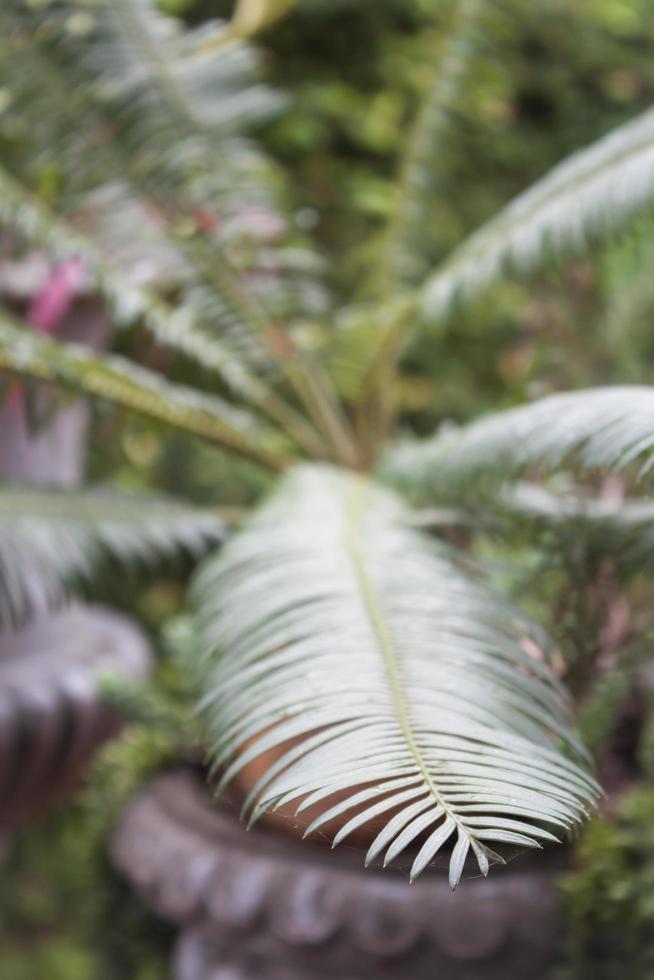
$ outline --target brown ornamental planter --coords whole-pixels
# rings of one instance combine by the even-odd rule
[[[257,827],[247,832],[228,803],[216,806],[200,775],[189,769],[162,774],[140,793],[122,816],[112,842],[113,861],[159,915],[180,927],[174,965],[174,980],[385,980],[497,980],[537,980],[548,976],[557,951],[559,924],[554,868],[563,866],[564,851],[541,852],[533,864],[526,854],[488,879],[469,878],[454,895],[440,866],[409,885],[405,872],[371,868],[364,872],[362,851],[341,847],[333,852],[324,843],[298,842],[271,829]]]

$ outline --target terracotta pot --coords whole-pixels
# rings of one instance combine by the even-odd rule
[[[262,826],[301,839],[313,820],[330,807],[342,801],[351,795],[351,791],[344,791],[330,795],[316,805],[308,807],[300,813],[295,813],[301,798],[292,803],[261,815],[259,821]],[[297,739],[281,747],[266,751],[245,766],[235,779],[235,784],[244,799],[259,780],[283,755],[290,747],[299,744],[301,740]],[[370,846],[381,826],[398,811],[391,809],[377,820],[370,821],[353,832],[348,839],[348,845],[366,848]],[[332,839],[342,825],[342,820],[335,819],[324,824],[312,835],[314,839]],[[348,819],[365,809],[365,804],[358,808],[353,806],[348,812]],[[247,742],[244,749],[253,743]]]
[[[566,857],[563,848],[541,853],[535,863],[525,854],[487,879],[474,878],[464,881],[456,894],[450,891],[443,866],[428,872],[410,886],[404,870],[363,869],[362,851],[344,847],[331,851],[325,844],[297,841],[258,826],[248,833],[227,804],[216,805],[199,774],[188,769],[162,774],[140,793],[123,815],[112,839],[113,862],[161,916],[180,927],[173,971],[175,980],[389,980],[534,980],[547,977],[557,951],[559,920],[554,871]]]

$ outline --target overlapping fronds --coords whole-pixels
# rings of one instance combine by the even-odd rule
[[[172,311],[154,295],[130,281],[128,277],[111,267],[95,244],[62,221],[42,202],[29,192],[4,168],[0,168],[0,220],[3,226],[16,229],[29,245],[44,248],[55,262],[73,256],[83,261],[90,288],[106,300],[108,313],[116,326],[130,325],[138,320],[143,323],[159,343],[182,353],[218,373],[228,386],[246,394],[250,393],[250,378],[239,361],[218,337],[200,329],[186,310]]]
[[[179,300],[243,356],[254,359],[261,365],[271,361],[265,340],[271,316],[288,315],[311,308],[320,292],[315,264],[305,248],[289,248],[289,227],[280,213],[277,175],[273,166],[244,134],[252,123],[278,110],[284,99],[255,80],[256,55],[248,45],[229,37],[224,24],[213,23],[190,31],[158,10],[154,0],[98,0],[91,5],[81,0],[58,0],[32,5],[10,0],[0,11],[0,28],[8,40],[0,46],[0,73],[23,116],[31,121],[35,163],[49,153],[65,164],[60,200],[67,214],[91,216],[94,237],[101,243],[118,230],[98,206],[98,194],[109,181],[120,187],[126,201],[152,212],[141,220],[162,240],[155,248],[178,256],[176,273],[188,266],[194,274],[182,278]],[[47,145],[39,142],[41,94],[30,89],[30,77],[52,82],[72,99],[61,98],[46,120]],[[60,121],[59,132],[53,130],[53,118]]]
[[[497,856],[488,847],[498,842],[533,847],[578,823],[592,805],[597,786],[583,768],[581,749],[570,730],[567,697],[549,667],[547,640],[515,610],[464,574],[436,543],[408,526],[402,502],[367,479],[326,467],[306,466],[292,472],[271,502],[265,505],[217,558],[206,563],[194,585],[195,623],[209,743],[226,785],[250,761],[270,749],[284,749],[244,801],[251,820],[268,810],[295,803],[302,809],[319,804],[324,808],[308,833],[337,818],[341,825],[334,844],[368,823],[380,829],[367,855],[368,862],[383,853],[386,864],[415,844],[411,877],[423,871],[450,841],[450,883],[455,888],[471,850],[483,874]]]
[[[123,579],[141,572],[152,572],[173,562],[197,560],[222,541],[225,535],[225,525],[216,514],[162,497],[128,495],[106,490],[80,491],[1,486],[0,491],[0,624],[22,622],[32,611],[60,605],[76,591],[92,589],[106,571],[114,578],[118,570]]]
[[[217,396],[202,393],[192,388],[172,383],[157,373],[139,366],[119,356],[94,354],[88,348],[75,344],[61,344],[20,326],[0,310],[0,370],[41,381],[52,382],[100,399],[206,439],[273,469],[283,467],[285,459],[279,435],[261,425],[246,412],[235,408]]]
[[[580,253],[622,229],[627,222],[654,200],[654,110],[649,110],[556,166],[551,172],[504,208],[499,214],[465,241],[427,282],[422,306],[425,319],[436,320],[445,315],[457,300],[470,300],[505,274],[522,275],[533,272],[547,260],[557,260],[568,254]]]
[[[55,262],[73,256],[82,260],[89,287],[106,301],[108,314],[113,325],[123,326],[139,322],[158,343],[194,361],[207,371],[216,374],[230,390],[274,419],[305,449],[321,452],[319,443],[310,426],[261,379],[254,374],[228,344],[205,324],[195,318],[195,309],[184,304],[171,308],[152,292],[131,281],[129,276],[109,264],[94,243],[59,219],[41,202],[27,191],[6,171],[0,167],[0,220],[4,226],[17,229],[27,243],[45,249]]]
[[[380,469],[386,479],[403,488],[416,499],[428,500],[442,495],[458,497],[463,493],[479,495],[485,483],[504,481],[537,467],[543,473],[566,468],[581,470],[620,470],[635,462],[640,461],[639,476],[645,479],[654,465],[654,388],[642,386],[614,386],[547,396],[533,403],[489,416],[462,428],[454,428],[423,442],[405,445],[390,451]]]
[[[237,204],[261,202],[268,186],[261,178],[262,155],[242,137],[247,127],[278,112],[284,99],[255,80],[256,55],[251,47],[226,37],[225,25],[214,21],[190,31],[174,18],[164,15],[152,0],[98,0],[91,5],[83,0],[49,0],[45,3],[26,4],[19,0],[9,0],[2,6],[5,29],[13,29],[17,42],[28,33],[31,49],[57,69],[71,89],[75,81],[82,90],[75,97],[86,98],[84,124],[93,124],[104,118],[111,127],[110,132],[94,134],[130,156],[132,177],[206,200],[231,208]]]
[[[654,567],[654,501],[634,498],[612,500],[592,497],[587,493],[565,491],[555,492],[542,486],[522,482],[504,487],[490,504],[490,512],[494,508],[497,514],[510,522],[510,526],[519,528],[526,524],[549,533],[556,532],[561,552],[570,546],[584,553],[588,562],[595,558],[609,557],[619,569],[621,574],[651,572]],[[501,525],[506,531],[506,522]],[[484,511],[488,519],[489,511]]]

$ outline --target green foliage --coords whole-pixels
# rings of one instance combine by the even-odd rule
[[[567,752],[582,752],[568,728],[566,700],[552,673],[524,650],[524,644],[543,642],[528,623],[456,568],[449,556],[406,525],[407,516],[400,503],[361,478],[310,468],[291,474],[277,495],[199,576],[194,590],[203,702],[216,768],[225,769],[223,785],[259,754],[289,742],[286,753],[263,776],[244,805],[253,820],[277,806],[300,800],[299,810],[347,789],[348,796],[316,819],[309,830],[365,801],[371,805],[344,824],[334,840],[336,844],[360,825],[402,804],[371,845],[367,863],[383,851],[387,865],[427,828],[431,834],[413,862],[411,877],[419,875],[453,834],[457,837],[450,864],[450,884],[456,888],[471,847],[484,875],[494,854],[486,849],[486,841],[532,846],[555,837],[540,822],[563,832],[580,820],[594,799],[594,782],[553,747],[550,732],[555,732]],[[259,738],[244,753],[235,751],[258,734]]]
[[[551,173],[510,203],[508,207],[461,245],[427,283],[424,307],[425,318],[437,319],[445,315],[457,299],[464,300],[492,284],[506,271],[524,274],[538,269],[546,259],[560,261],[568,254],[582,254],[616,233],[651,203],[651,187],[654,176],[654,112],[649,111],[556,167]]]
[[[598,389],[553,395],[531,404],[493,415],[460,430],[447,431],[425,443],[405,446],[391,452],[381,469],[386,478],[418,496],[459,494],[467,489],[480,496],[480,483],[491,480],[503,481],[537,467],[546,474],[567,467],[585,472],[603,469],[620,470],[635,462],[641,462],[640,479],[646,478],[652,466],[654,442],[654,389],[642,386],[615,386]]]
[[[501,287],[506,270],[540,275],[542,290],[550,264],[585,257],[651,206],[652,112],[621,105],[592,134],[622,123],[588,149],[579,151],[466,237],[529,177],[546,169],[566,146],[551,147],[535,161],[521,145],[527,132],[548,133],[547,113],[529,85],[520,92],[532,129],[508,118],[521,107],[507,70],[542,60],[541,30],[546,26],[570,54],[570,27],[581,16],[557,1],[550,11],[525,12],[524,28],[508,27],[524,8],[510,0],[490,7],[387,0],[371,5],[309,3],[270,32],[273,62],[304,18],[325,37],[317,49],[328,54],[345,39],[350,54],[374,21],[375,59],[321,79],[312,39],[294,65],[313,69],[305,101],[265,134],[282,161],[317,147],[326,132],[349,147],[324,181],[319,157],[313,180],[280,190],[279,172],[248,134],[282,105],[276,93],[252,80],[258,56],[234,38],[245,22],[204,24],[190,28],[160,12],[150,0],[45,0],[32,6],[10,0],[0,14],[6,36],[0,66],[10,82],[9,119],[29,116],[36,136],[5,126],[8,174],[0,186],[12,254],[38,246],[55,260],[77,254],[89,265],[89,283],[118,323],[145,327],[169,359],[127,337],[128,353],[102,355],[22,329],[7,310],[0,322],[0,366],[3,372],[83,392],[278,471],[306,454],[315,464],[292,470],[276,496],[199,573],[195,590],[198,676],[205,695],[209,747],[227,780],[266,749],[297,739],[262,778],[245,805],[254,818],[282,803],[324,801],[338,789],[350,795],[313,824],[339,816],[339,840],[367,818],[402,802],[371,849],[390,860],[427,828],[431,834],[414,861],[415,877],[457,833],[450,859],[450,883],[456,886],[470,850],[486,874],[492,841],[531,846],[581,821],[595,796],[556,671],[568,666],[528,622],[470,572],[470,540],[453,536],[447,548],[412,527],[407,509],[366,471],[400,429],[403,370],[397,366],[415,336],[420,338],[404,363],[424,379],[434,375],[418,362],[431,341],[417,312],[442,322],[457,296],[473,299],[493,284],[499,292],[475,329],[479,336],[525,296]],[[555,396],[387,456],[382,475],[430,503],[439,495],[520,530],[530,520],[560,534],[571,522],[620,551],[649,536],[648,503],[607,514],[593,504],[525,500],[525,487],[488,502],[484,485],[573,463],[580,469],[619,468],[653,450],[654,396],[651,389],[618,387]],[[349,232],[318,230],[317,241],[348,253],[334,268],[331,298],[321,284],[321,268],[299,232],[317,218],[302,199],[302,186],[328,187],[314,199],[327,212],[335,181],[347,172],[344,200],[365,215],[351,262]],[[106,549],[121,551],[117,528],[65,529],[60,562],[52,560],[63,529],[44,515],[38,541],[56,590]],[[599,566],[583,545],[570,590],[582,597]],[[175,520],[146,532],[173,550],[179,542]],[[428,94],[410,140],[401,140],[417,92]],[[503,367],[523,399],[528,371],[514,361]],[[273,25],[270,8],[256,8],[244,32]],[[148,288],[131,284],[136,259],[154,271]],[[397,142],[408,142],[399,183],[390,177]],[[380,157],[375,173],[352,165],[357,154]],[[399,67],[402,78],[386,92],[377,83]],[[415,76],[404,60],[417,49],[425,56]],[[444,322],[436,355],[447,351],[453,335]],[[494,150],[475,153],[496,123]],[[503,160],[487,191],[478,178]],[[346,810],[366,799],[370,808],[348,820]],[[33,542],[19,547],[34,575]],[[428,284],[420,285],[421,271],[441,262]],[[338,17],[338,39],[323,26]],[[43,110],[36,94],[44,85],[49,94]],[[59,115],[51,105],[70,91]],[[433,83],[434,51],[442,60]]]
[[[130,721],[118,738],[102,749],[75,800],[13,837],[2,868],[3,887],[0,891],[0,939],[3,980],[34,980],[35,976],[56,980],[160,980],[167,975],[175,932],[154,916],[112,868],[106,843],[124,806],[149,776],[197,750],[196,733],[188,718],[192,696],[186,675],[173,655],[160,659],[151,687],[128,690],[112,681],[105,698]]]
[[[616,976],[647,977],[654,975],[654,865],[654,790],[648,785],[631,793],[622,801],[614,821],[605,818],[595,822],[586,829],[578,846],[580,868],[561,883],[568,932],[567,969],[562,975],[567,980],[613,980]]]
[[[284,459],[274,433],[262,428],[260,435],[255,420],[244,409],[237,409],[216,395],[205,394],[186,386],[174,385],[158,374],[115,355],[92,354],[86,347],[76,344],[61,344],[53,340],[43,338],[0,311],[0,368],[28,378],[60,384],[164,423],[175,426],[249,457],[253,457],[270,468],[281,468]]]
[[[136,581],[138,577],[152,576],[156,569],[193,562],[218,545],[225,535],[225,525],[217,515],[160,497],[137,496],[97,491],[45,490],[0,486],[0,619],[3,623],[24,621],[33,607],[60,606],[70,593],[96,589],[106,593],[108,586],[98,584],[104,579],[110,582],[117,572]]]

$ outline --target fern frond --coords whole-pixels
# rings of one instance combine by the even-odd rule
[[[491,415],[462,428],[453,428],[424,442],[397,448],[389,453],[380,470],[384,477],[417,499],[433,499],[434,495],[480,494],[485,484],[504,481],[537,467],[543,474],[566,468],[581,470],[621,470],[637,460],[641,461],[640,478],[647,477],[654,465],[654,388],[642,386],[615,386],[547,396],[531,404]]]
[[[585,555],[589,565],[595,559],[607,557],[619,568],[621,576],[632,573],[651,572],[654,567],[654,501],[634,498],[612,501],[571,492],[554,492],[541,486],[528,483],[519,483],[503,488],[495,499],[489,502],[489,507],[510,523],[511,527],[528,525],[538,531],[556,532],[562,551],[569,545]]]
[[[454,113],[460,98],[461,88],[476,48],[480,17],[485,5],[483,0],[461,0],[456,13],[453,29],[445,41],[444,48],[409,137],[400,175],[399,199],[390,228],[387,258],[387,270],[391,283],[410,285],[420,281],[428,271],[421,246],[424,241],[424,224],[429,204],[440,191],[440,168],[446,155],[446,144],[451,134]]]
[[[580,254],[618,232],[654,200],[654,109],[648,111],[557,165],[549,174],[511,202],[494,218],[468,238],[427,282],[422,307],[426,320],[437,320],[446,315],[456,301],[469,301],[504,275],[523,275],[534,272],[548,260],[559,260],[566,255]]]
[[[228,545],[220,557],[204,565],[193,587],[201,680],[206,692],[202,704],[216,766],[222,768],[224,786],[251,760],[273,748],[284,750],[247,797],[245,811],[253,820],[266,811],[295,802],[300,810],[319,804],[322,812],[306,832],[312,832],[335,817],[342,823],[334,844],[365,823],[380,817],[383,826],[368,854],[368,862],[384,851],[386,864],[413,842],[420,844],[410,875],[416,877],[448,842],[456,838],[450,861],[450,882],[455,888],[470,848],[485,875],[490,857],[486,841],[533,846],[578,823],[592,804],[597,787],[579,761],[581,749],[570,730],[566,696],[548,665],[548,646],[541,634],[505,602],[465,575],[435,543],[409,527],[401,501],[364,478],[316,465],[293,471],[277,494]],[[533,642],[541,652],[538,658],[527,652]],[[364,811],[349,813],[366,800]]]
[[[196,561],[225,538],[225,525],[216,514],[162,497],[126,495],[102,490],[79,491],[0,486],[0,624],[23,622],[33,610],[59,606],[77,591],[90,591],[108,569],[114,578],[117,572],[123,577],[152,571],[183,559]]]
[[[183,305],[174,310],[152,293],[131,282],[129,276],[113,269],[93,243],[63,222],[0,166],[0,224],[18,231],[30,245],[42,248],[56,261],[73,256],[82,259],[91,289],[105,300],[112,324],[120,327],[140,323],[158,343],[192,360],[204,369],[216,374],[229,389],[276,421],[306,450],[322,455],[321,442],[306,421],[267,384],[249,370],[247,366],[220,337],[194,319],[193,309]]]
[[[264,159],[260,151],[242,136],[249,127],[278,113],[286,99],[254,79],[257,56],[252,48],[235,40],[225,44],[226,26],[216,21],[188,31],[177,19],[163,14],[152,0],[96,0],[92,5],[82,0],[54,0],[45,4],[25,4],[20,0],[9,0],[2,6],[5,23],[30,36],[31,43],[65,78],[70,88],[76,80],[86,91],[89,122],[103,117],[112,125],[111,136],[129,151],[132,174],[172,193],[218,204],[231,210],[267,201],[268,182],[259,180]]]
[[[94,354],[81,345],[59,343],[18,325],[14,319],[0,310],[0,370],[47,382],[52,382],[100,399],[203,438],[273,469],[283,468],[286,459],[278,434],[261,426],[244,411],[235,408],[216,396],[201,393],[191,388],[169,382],[162,376],[118,356]]]
[[[248,214],[247,253],[255,265],[262,246],[253,230],[262,216],[284,228],[277,201],[276,177],[271,164],[253,144],[243,138],[243,131],[257,119],[266,118],[281,105],[280,96],[253,82],[254,51],[236,40],[214,45],[214,39],[226,40],[225,25],[211,24],[188,32],[174,19],[159,13],[153,0],[98,0],[91,6],[83,0],[61,0],[43,5],[24,5],[21,0],[9,0],[0,17],[27,61],[39,61],[61,77],[64,90],[74,91],[78,118],[63,120],[58,142],[67,147],[71,125],[86,135],[84,151],[65,173],[66,188],[77,192],[67,204],[72,211],[85,207],[85,194],[98,188],[97,179],[126,182],[138,199],[152,202],[166,221],[166,233],[180,254],[180,264],[190,264],[195,271],[196,287],[203,281],[213,298],[202,310],[204,318],[243,355],[271,358],[264,342],[268,319],[258,288],[266,279],[232,261],[233,252],[244,254],[243,241],[235,250],[228,234],[233,222]],[[9,85],[25,70],[10,48],[0,67]],[[24,111],[31,118],[38,133],[40,99],[27,100]],[[265,251],[276,251],[276,243],[265,243]],[[277,262],[280,277],[284,272],[284,263]],[[37,155],[45,149],[36,142]]]
[[[272,193],[276,181],[265,158],[240,136],[252,110],[269,104],[267,89],[251,84],[252,51],[240,42],[212,44],[225,38],[225,26],[217,25],[186,33],[177,22],[158,13],[153,0],[98,0],[91,6],[81,0],[59,0],[33,7],[11,0],[2,13],[18,24],[17,37],[29,37],[28,54],[32,47],[64,76],[73,91],[87,93],[79,128],[87,128],[89,145],[102,148],[102,179],[120,180],[140,200],[153,205],[164,223],[164,232],[188,268],[188,282],[181,282],[181,306],[206,330],[219,336],[224,351],[231,351],[257,371],[280,375],[291,383],[326,438],[318,440],[308,424],[275,395],[265,397],[278,422],[295,414],[291,428],[297,441],[314,455],[329,456],[323,444],[332,443],[336,457],[354,460],[344,420],[335,412],[328,382],[293,343],[275,344],[275,337],[284,331],[277,321],[282,307],[285,321],[293,318],[295,299],[315,294],[311,263],[298,263],[287,247],[289,235]],[[80,192],[97,190],[97,173],[89,185],[83,166]],[[264,273],[272,265],[275,276]],[[25,111],[36,112],[32,102]]]

